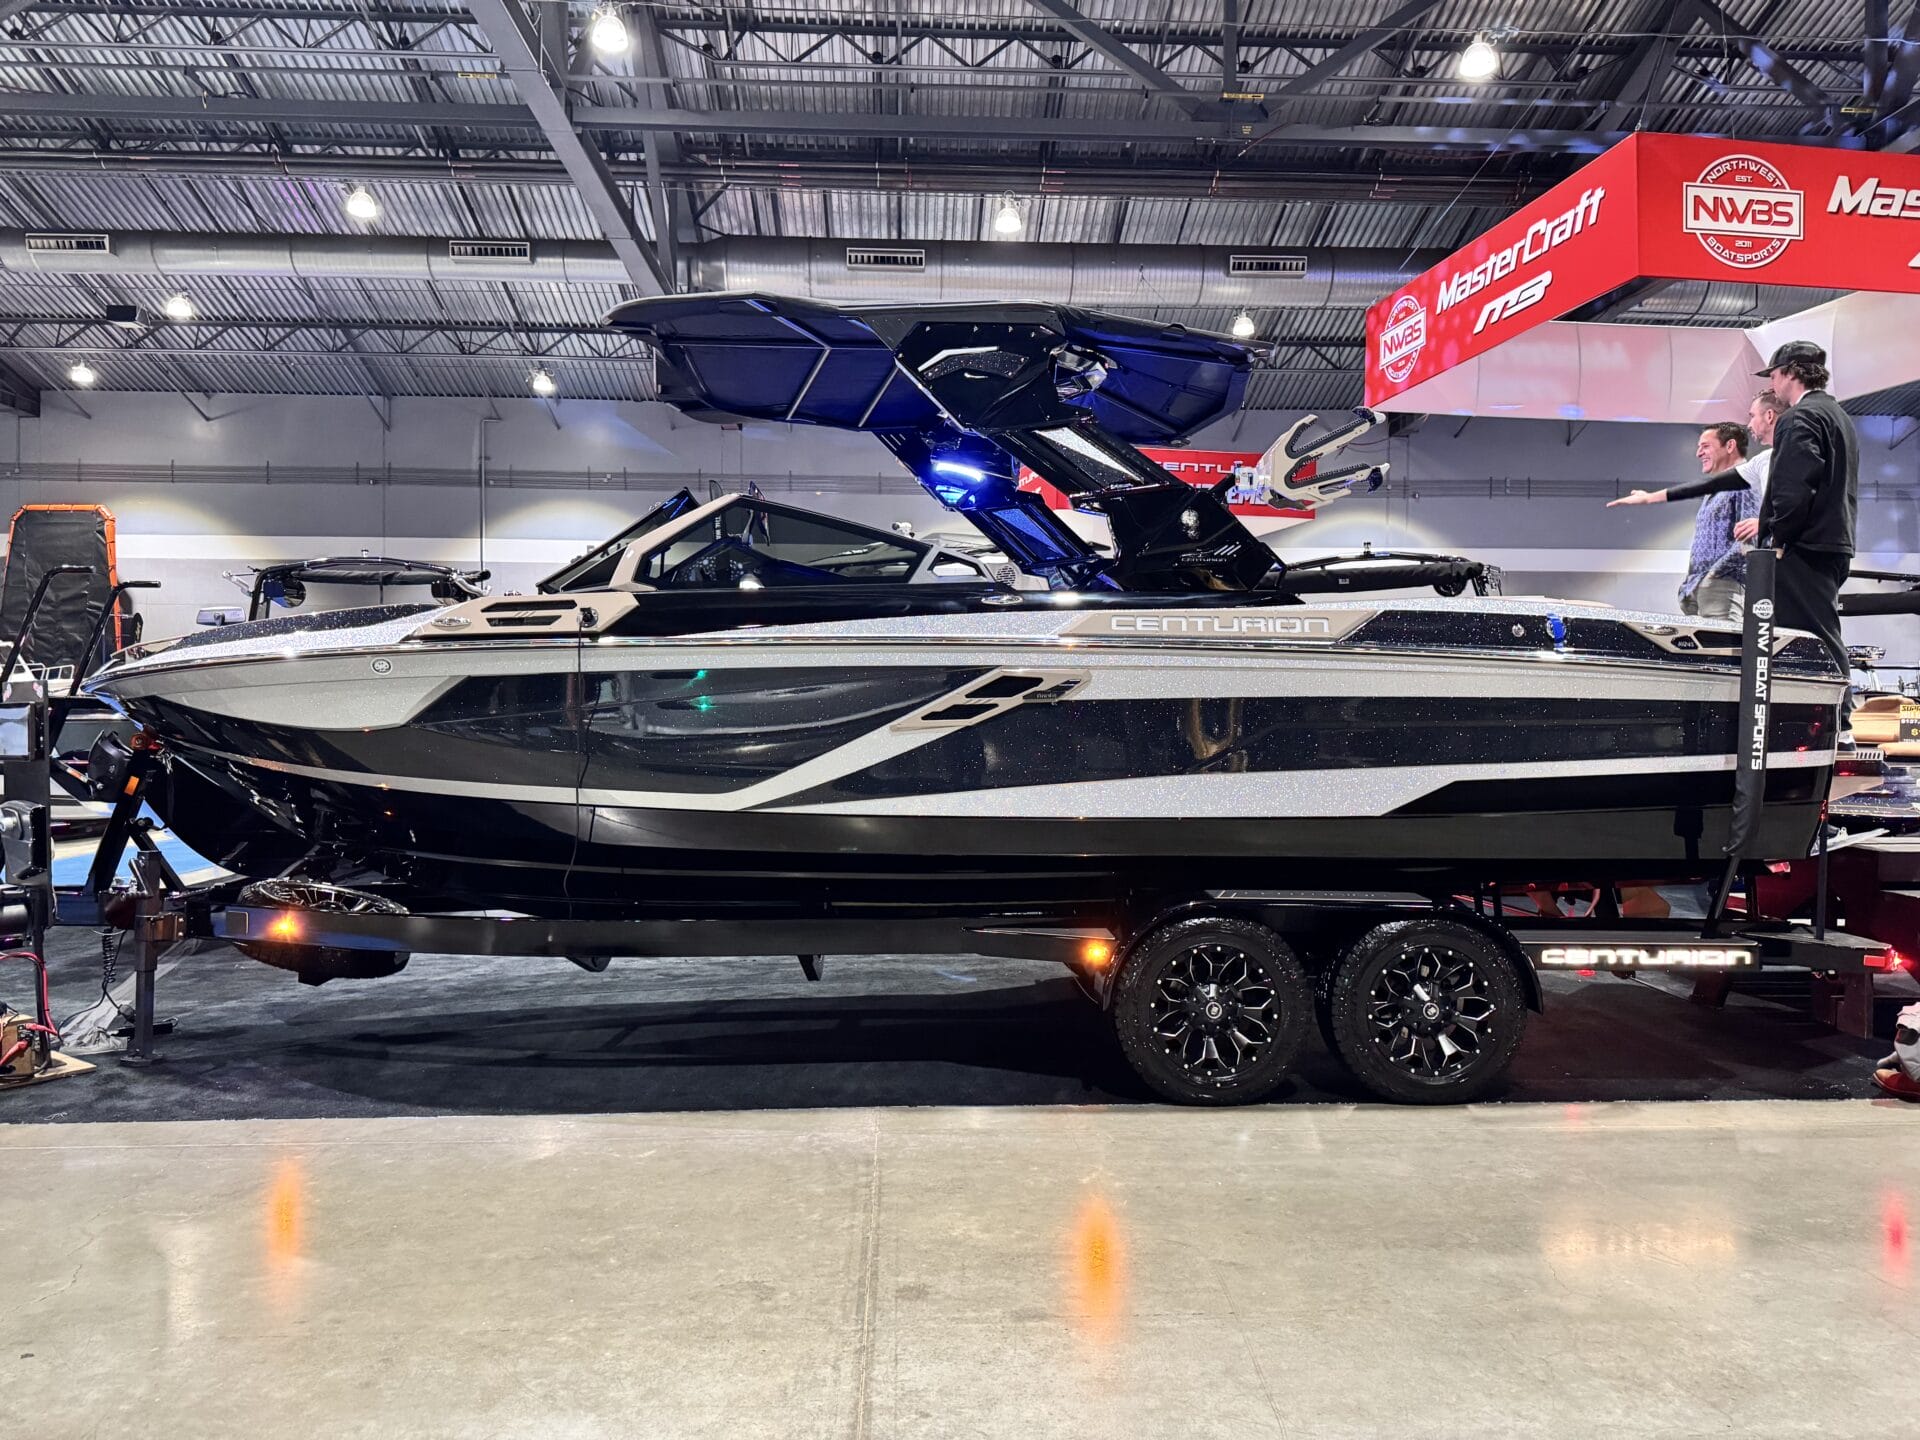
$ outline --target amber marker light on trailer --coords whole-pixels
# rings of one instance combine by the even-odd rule
[[[286,941],[297,940],[301,934],[301,923],[299,917],[291,912],[281,912],[268,923],[267,934],[272,939]]]
[[[1112,961],[1113,947],[1109,942],[1100,940],[1088,940],[1081,946],[1081,957],[1084,964],[1093,969],[1103,969]]]

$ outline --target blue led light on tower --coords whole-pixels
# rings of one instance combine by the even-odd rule
[[[945,459],[935,459],[930,464],[930,468],[936,473],[953,477],[977,484],[987,478],[987,472],[976,465]]]

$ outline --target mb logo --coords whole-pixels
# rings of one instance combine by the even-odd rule
[[[1553,280],[1553,271],[1545,271],[1487,302],[1479,314],[1473,333],[1478,334],[1491,323],[1497,323],[1534,306],[1544,297]]]

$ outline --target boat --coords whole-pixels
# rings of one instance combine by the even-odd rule
[[[1722,867],[1734,800],[1741,636],[1707,622],[1566,601],[1471,594],[1322,596],[1330,577],[1304,566],[1299,581],[1230,511],[1223,493],[1172,477],[1133,447],[1178,442],[1239,407],[1256,351],[1221,336],[1053,305],[836,307],[767,295],[694,295],[633,301],[608,318],[658,348],[661,397],[697,418],[826,425],[873,432],[942,503],[1045,589],[1009,587],[974,555],[749,494],[699,502],[684,492],[525,594],[276,617],[126,649],[85,688],[129,717],[172,759],[155,808],[188,845],[240,874],[340,886],[396,904],[564,919],[793,913],[1038,912],[1125,893],[1290,885],[1447,895],[1479,883],[1709,876]],[[1846,681],[1815,638],[1781,631],[1770,662],[1772,701],[1759,851],[1805,855],[1835,758],[1834,711]],[[1322,432],[1293,429],[1276,444],[1262,482],[1287,503],[1324,504],[1382,478],[1378,465],[1328,466],[1372,416]],[[1023,465],[1110,523],[1111,550],[1094,548],[1018,484]],[[1442,557],[1413,559],[1417,583],[1462,590],[1475,576]]]

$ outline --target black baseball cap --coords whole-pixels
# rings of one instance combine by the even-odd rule
[[[1777,370],[1795,361],[1807,361],[1824,366],[1827,356],[1823,348],[1809,341],[1792,341],[1781,345],[1775,351],[1767,367],[1755,373],[1758,378],[1768,378]]]

